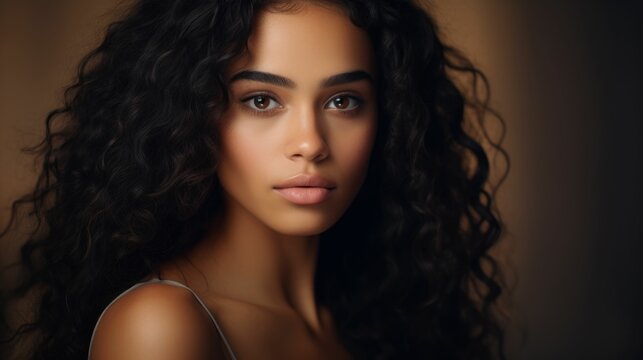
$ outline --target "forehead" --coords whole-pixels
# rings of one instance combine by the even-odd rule
[[[360,69],[365,70],[375,76],[373,53],[370,41],[366,32],[353,24],[341,8],[335,6],[310,3],[303,3],[293,11],[284,12],[265,10],[258,13],[248,44],[248,52],[232,64],[230,74],[245,69],[259,70],[283,75],[296,80],[297,78],[326,77],[333,74]]]

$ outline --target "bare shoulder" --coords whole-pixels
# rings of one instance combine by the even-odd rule
[[[98,324],[90,351],[92,360],[131,359],[156,359],[161,360],[184,359],[188,360],[207,359],[225,359],[221,341],[208,315],[192,294],[186,289],[171,285],[151,283],[139,287],[122,296],[109,307]]]

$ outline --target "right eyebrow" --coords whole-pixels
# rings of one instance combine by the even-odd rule
[[[289,88],[296,88],[295,83],[291,80],[287,78],[277,75],[269,73],[257,71],[242,71],[235,75],[231,78],[230,83],[240,80],[251,80],[256,81],[263,82]]]

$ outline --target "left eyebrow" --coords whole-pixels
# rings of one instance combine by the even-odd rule
[[[243,79],[248,80],[262,82],[288,88],[296,88],[296,83],[292,80],[282,76],[265,72],[249,70],[245,70],[236,74],[230,79],[230,83]],[[322,87],[328,87],[364,80],[374,83],[373,77],[368,72],[360,70],[337,74],[329,77],[320,82]]]
[[[359,70],[357,71],[347,72],[331,76],[325,79],[322,83],[322,87],[329,87],[342,84],[364,80],[374,83],[373,77],[365,71]]]

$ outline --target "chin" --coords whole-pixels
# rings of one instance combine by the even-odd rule
[[[285,219],[272,224],[268,224],[272,229],[281,234],[291,236],[314,236],[322,233],[334,225],[339,218],[335,219],[322,218],[312,219],[293,218],[289,219]]]

